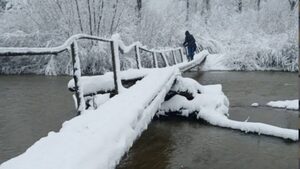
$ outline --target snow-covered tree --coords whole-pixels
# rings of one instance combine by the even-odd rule
[[[37,0],[0,0],[0,11],[5,6],[5,12],[0,13],[0,46],[54,46],[60,44],[73,34],[82,33],[105,37],[109,37],[116,32],[120,33],[126,43],[140,41],[149,47],[180,46],[184,38],[184,33],[187,29],[195,36],[198,44],[214,53],[224,53],[226,64],[241,70],[244,64],[248,65],[247,60],[251,65],[249,69],[261,68],[264,64],[286,70],[298,70],[297,66],[291,66],[290,62],[295,63],[297,58],[298,32],[298,8],[299,0],[183,0],[106,0],[49,0],[45,1]],[[82,46],[97,51],[98,50],[90,45]],[[96,57],[85,62],[98,62]],[[87,51],[84,55],[91,55]]]
[[[0,0],[0,14],[2,11],[3,13],[6,8],[7,0]]]

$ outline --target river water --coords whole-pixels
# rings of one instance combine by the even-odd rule
[[[153,121],[121,161],[117,168],[122,169],[195,169],[203,168],[216,169],[247,169],[252,168],[263,169],[267,168],[278,169],[291,169],[298,168],[298,144],[278,138],[248,134],[238,131],[216,127],[194,120],[173,117]],[[75,116],[74,105],[71,95],[66,86],[70,77],[21,76],[0,76],[0,163],[5,161],[25,151],[29,146],[52,130],[58,131],[64,121]],[[298,129],[298,112],[271,108],[263,106],[256,108],[249,106],[255,102],[265,105],[268,101],[275,100],[294,99],[298,97],[297,88],[297,74],[293,73],[273,72],[192,72],[184,75],[190,77],[204,85],[211,84],[222,84],[224,93],[230,100],[230,119],[245,120],[249,117],[249,121],[263,122],[287,128]]]
[[[36,76],[0,76],[0,163],[13,157],[23,152],[36,141],[45,136],[52,130],[57,131],[60,129],[63,122],[75,116],[74,109],[74,104],[70,91],[68,93],[67,84],[71,77],[58,77]]]

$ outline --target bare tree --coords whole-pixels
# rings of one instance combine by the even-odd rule
[[[242,0],[237,0],[237,4],[238,10],[237,10],[240,14],[242,11],[242,7],[243,5]]]
[[[90,35],[93,35],[93,31],[92,20],[92,14],[91,9],[90,0],[87,0],[88,13],[89,27]]]
[[[95,33],[97,29],[97,27],[96,29],[97,25],[96,10],[96,5],[95,0],[93,0],[92,2],[93,6],[92,4],[93,8],[92,7],[93,11],[93,29],[94,31],[93,32]]]
[[[100,14],[98,15],[98,19],[96,31],[98,36],[100,35],[100,30],[101,24],[100,26],[103,17],[104,5],[104,0],[101,1],[101,5],[99,5],[99,7],[98,11],[100,11]]]
[[[190,11],[189,13],[190,9],[190,1],[188,0],[186,0],[186,22],[190,21],[189,20],[189,15]]]
[[[203,6],[201,11],[201,15],[204,16],[205,22],[207,24],[209,16],[211,11],[211,7],[210,0],[203,0],[202,5],[203,3],[202,7]]]
[[[298,0],[289,0],[290,5],[291,9],[290,7],[291,11],[294,10],[295,7]]]
[[[118,10],[118,8],[119,0],[116,0],[114,5],[113,6],[113,16],[111,22],[110,30],[110,34],[113,34],[114,26],[117,14]]]
[[[260,10],[261,0],[256,0],[256,5],[258,12]]]
[[[138,15],[137,15],[139,22],[141,20],[141,16],[142,16],[141,12],[142,8],[142,0],[137,0],[137,4],[136,9]]]
[[[75,0],[77,13],[78,17],[78,20],[81,32],[83,32],[83,27],[80,13],[80,9],[79,5],[78,0]]]
[[[210,5],[210,0],[205,0],[205,3],[207,11],[210,11],[211,6]]]
[[[207,14],[210,10],[210,0],[203,0],[202,4],[204,4],[202,6],[201,15],[203,15]]]

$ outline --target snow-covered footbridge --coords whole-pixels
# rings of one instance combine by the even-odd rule
[[[0,48],[0,56],[35,55],[42,55],[57,54],[64,51],[70,51],[73,63],[73,79],[69,82],[68,87],[74,94],[74,100],[79,115],[63,124],[59,132],[50,132],[47,137],[42,138],[34,144],[24,153],[2,164],[0,169],[14,169],[18,168],[27,169],[77,169],[99,169],[114,168],[139,136],[147,127],[153,117],[175,113],[184,116],[195,115],[213,125],[241,130],[247,132],[253,132],[295,140],[298,140],[298,130],[285,129],[260,123],[239,122],[228,119],[228,111],[229,103],[227,98],[222,91],[221,85],[202,86],[191,79],[181,77],[181,73],[190,69],[201,65],[210,54],[206,51],[198,51],[193,61],[187,62],[184,48],[173,48],[166,50],[148,50],[138,42],[126,47],[117,34],[110,39],[106,39],[85,35],[74,35],[61,46],[53,48]],[[111,47],[113,67],[113,72],[109,72],[103,75],[93,76],[81,76],[80,60],[78,55],[77,40],[86,39],[110,43]],[[135,50],[137,69],[131,69],[124,71],[120,71],[119,53],[126,53]],[[153,68],[143,68],[139,52],[147,52],[153,57]],[[162,58],[165,65],[159,68],[158,57]],[[166,57],[166,53],[171,53],[172,58]]]

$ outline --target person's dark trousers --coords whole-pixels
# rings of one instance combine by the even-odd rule
[[[188,47],[188,61],[190,61],[194,59],[194,48],[192,47]]]

